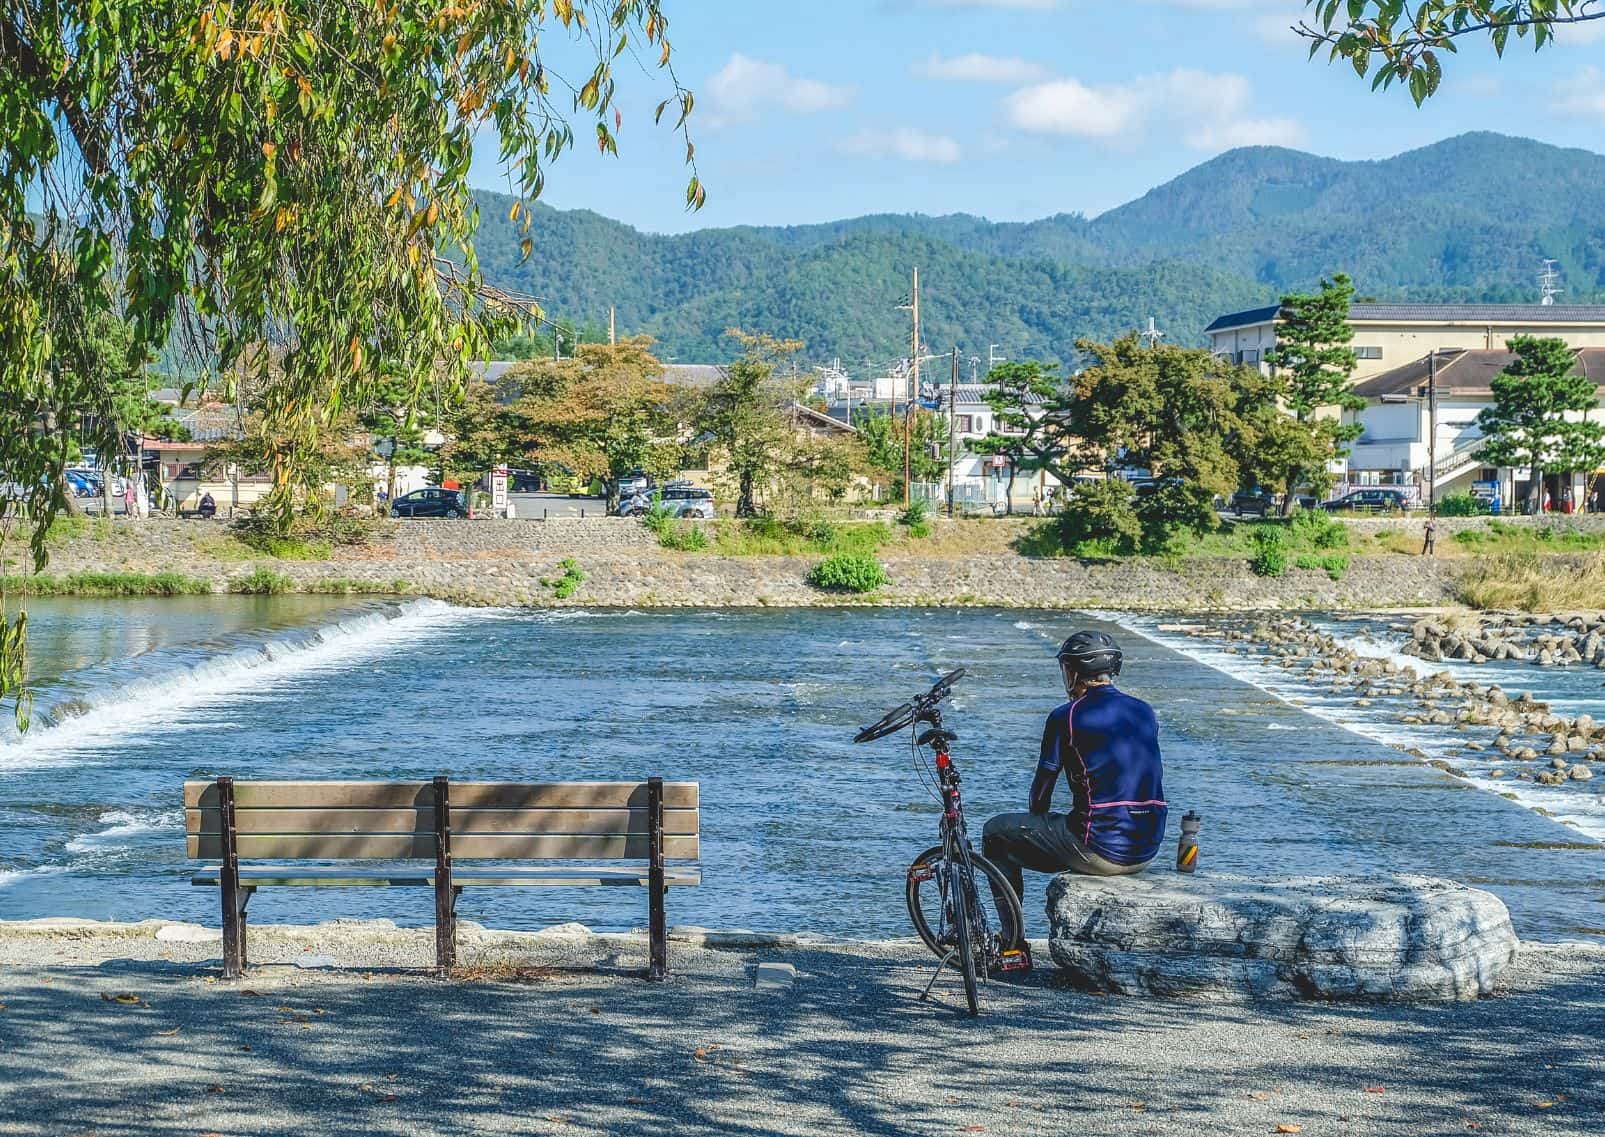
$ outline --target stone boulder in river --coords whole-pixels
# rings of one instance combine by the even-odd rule
[[[1158,868],[1141,875],[1109,878],[1062,874],[1049,883],[1048,898],[1051,956],[1077,986],[1126,994],[1185,995],[1224,999],[1248,997],[1383,1000],[1467,1000],[1490,992],[1500,971],[1515,958],[1518,944],[1506,907],[1495,895],[1450,881],[1419,876],[1256,878],[1205,873],[1189,876]]]

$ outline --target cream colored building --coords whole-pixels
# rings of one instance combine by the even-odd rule
[[[1458,304],[1376,304],[1352,303],[1349,320],[1354,332],[1352,345],[1358,357],[1354,378],[1357,382],[1423,358],[1435,349],[1503,350],[1508,339],[1519,334],[1559,337],[1575,348],[1605,347],[1605,306]],[[1272,305],[1222,316],[1205,329],[1212,352],[1243,363],[1260,364],[1275,344],[1277,324],[1281,323],[1281,305]]]

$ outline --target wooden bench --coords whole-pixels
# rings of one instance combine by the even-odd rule
[[[444,776],[425,782],[307,781],[240,781],[225,777],[183,783],[188,857],[218,862],[195,871],[192,884],[221,887],[225,976],[238,979],[246,965],[246,907],[255,890],[266,887],[433,887],[435,899],[437,968],[455,967],[455,901],[464,888],[621,885],[646,887],[649,898],[649,979],[662,979],[666,972],[665,889],[701,884],[698,865],[667,867],[665,861],[699,858],[699,785],[652,778],[644,782],[515,783],[451,782]],[[456,871],[453,862],[460,861],[639,861],[643,864],[494,865]],[[427,868],[398,865],[287,865],[281,862],[402,862],[433,861]]]

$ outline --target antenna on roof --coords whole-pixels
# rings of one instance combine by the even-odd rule
[[[1552,306],[1554,302],[1554,297],[1564,291],[1557,286],[1559,277],[1555,267],[1557,263],[1554,259],[1545,258],[1542,262],[1542,268],[1538,278],[1541,293],[1540,304],[1544,306]]]
[[[1146,330],[1139,333],[1140,338],[1145,340],[1149,349],[1157,348],[1158,341],[1166,334],[1157,329],[1154,318],[1149,316]]]

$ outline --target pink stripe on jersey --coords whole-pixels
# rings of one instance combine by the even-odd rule
[[[1169,805],[1166,801],[1159,799],[1152,799],[1144,801],[1121,801],[1098,803],[1090,803],[1089,809],[1120,807],[1128,807],[1158,805]]]

